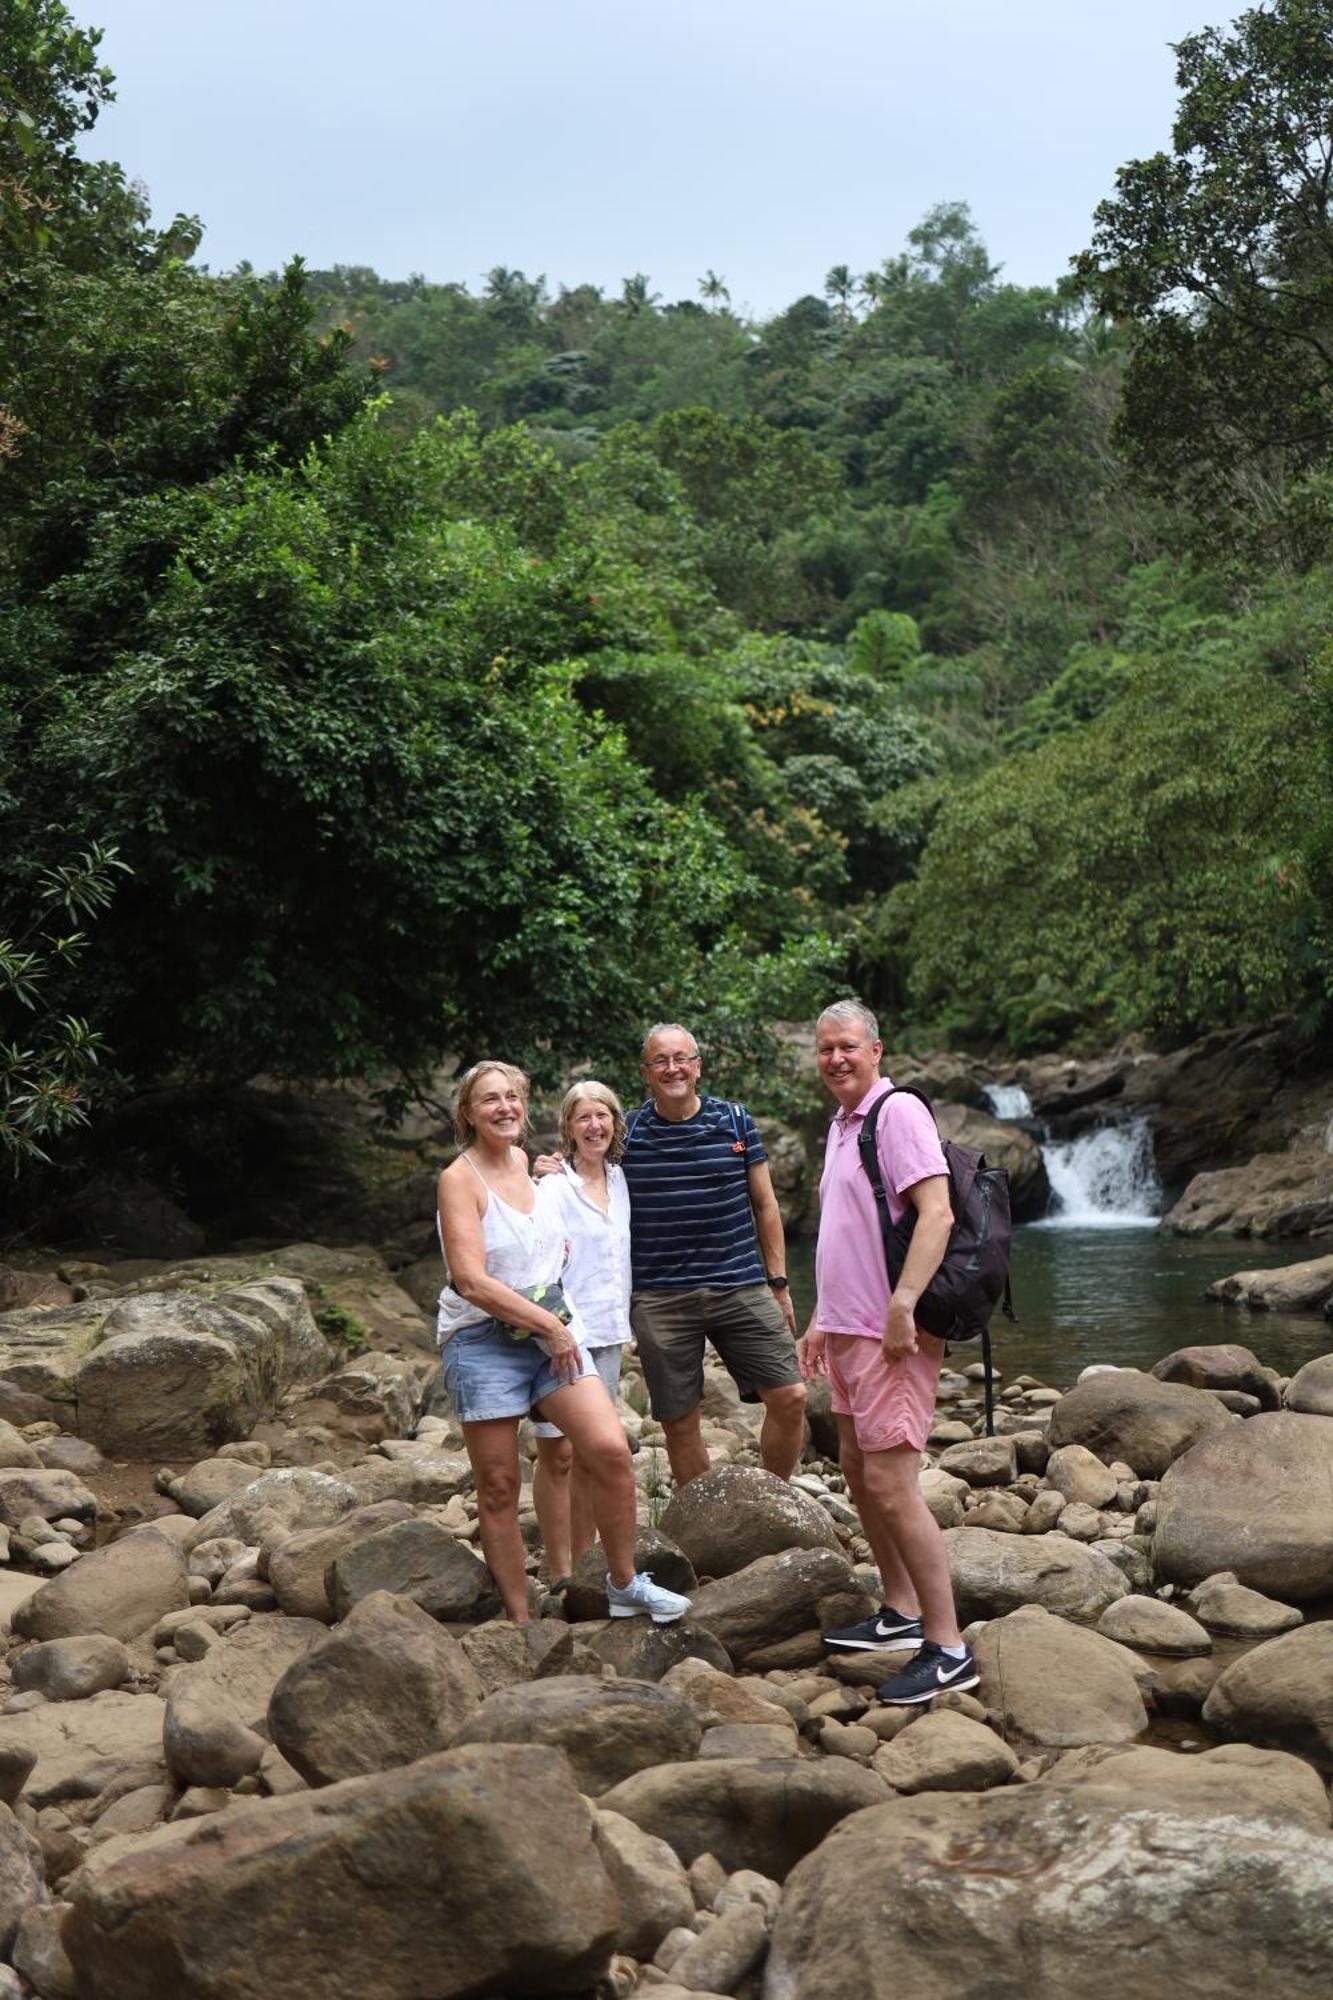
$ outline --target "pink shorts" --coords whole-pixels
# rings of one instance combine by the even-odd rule
[[[944,1342],[918,1330],[918,1350],[891,1364],[885,1360],[879,1340],[867,1336],[833,1333],[826,1336],[825,1350],[834,1414],[852,1418],[857,1443],[862,1451],[883,1451],[907,1446],[922,1451],[932,1424],[939,1375],[945,1350]]]

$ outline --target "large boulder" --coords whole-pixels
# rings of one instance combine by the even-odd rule
[[[1000,1616],[1026,1605],[1036,1605],[1067,1619],[1093,1625],[1109,1604],[1129,1593],[1129,1585],[1121,1570],[1104,1555],[1059,1533],[1023,1536],[988,1529],[963,1527],[944,1533],[956,1604],[961,1623]]]
[[[568,1756],[581,1792],[598,1795],[633,1774],[660,1764],[684,1762],[696,1756],[704,1732],[697,1711],[683,1696],[660,1685],[617,1678],[610,1681],[583,1675],[569,1675],[513,1687],[494,1693],[462,1720],[454,1739],[456,1743],[540,1742],[561,1749]]]
[[[1302,1366],[1288,1383],[1283,1399],[1286,1407],[1298,1413],[1333,1417],[1333,1354],[1325,1354],[1311,1359]]]
[[[920,1715],[875,1754],[874,1769],[896,1792],[908,1795],[927,1790],[981,1790],[1010,1781],[1018,1767],[1017,1755],[994,1730],[961,1713],[941,1709]]]
[[[1206,1296],[1221,1303],[1254,1311],[1321,1312],[1333,1298],[1333,1254],[1276,1268],[1237,1272],[1215,1282],[1207,1288]]]
[[[1108,1464],[1118,1461],[1130,1465],[1140,1478],[1160,1478],[1172,1462],[1202,1438],[1216,1432],[1234,1429],[1234,1419],[1213,1397],[1183,1384],[1164,1382],[1135,1370],[1114,1369],[1089,1377],[1061,1398],[1052,1411],[1047,1435],[1053,1449],[1070,1444],[1082,1444]]]
[[[272,1612],[232,1627],[196,1662],[176,1669],[170,1679],[163,1733],[164,1748],[173,1773],[186,1785],[230,1786],[257,1771],[264,1752],[267,1713],[273,1690],[288,1668],[328,1635],[320,1623]]]
[[[735,1662],[744,1660],[781,1640],[869,1616],[874,1606],[855,1580],[850,1566],[842,1555],[821,1547],[764,1556],[740,1571],[700,1588],[693,1598],[690,1622],[712,1633]]]
[[[1263,1408],[1277,1408],[1280,1402],[1277,1377],[1272,1369],[1266,1367],[1250,1349],[1236,1342],[1187,1346],[1173,1351],[1154,1364],[1151,1373],[1158,1380],[1185,1384],[1190,1387],[1218,1392],[1235,1391],[1255,1397]]]
[[[96,1700],[50,1702],[0,1718],[0,1769],[12,1769],[20,1759],[29,1762],[21,1789],[26,1802],[38,1808],[68,1797],[94,1798],[120,1774],[129,1773],[138,1785],[158,1784],[168,1779],[163,1750],[164,1703],[156,1694],[113,1691],[100,1694]]]
[[[86,1300],[78,1303],[59,1305],[31,1305],[0,1313],[0,1382],[11,1395],[51,1399],[60,1406],[73,1400],[74,1388],[82,1362],[95,1345],[113,1302],[105,1300]],[[32,1420],[7,1406],[4,1413],[9,1421],[19,1424]]]
[[[248,1437],[257,1421],[272,1415],[285,1388],[327,1369],[329,1352],[313,1321],[303,1287],[295,1279],[277,1278],[224,1291],[212,1300],[188,1293],[146,1294],[113,1302],[101,1325],[98,1343],[80,1365],[73,1387],[80,1433],[109,1454],[129,1459],[200,1458],[222,1442]]]
[[[450,1751],[392,1771],[162,1829],[119,1854],[94,1853],[69,1888],[72,1909],[63,1934],[83,2000],[279,2000],[320,1992],[399,2000],[468,2000],[483,1994],[583,1992],[605,1972],[619,1923],[617,1899],[593,1838],[591,1817],[560,1754],[541,1747],[488,1746]]]
[[[120,1640],[101,1633],[87,1633],[22,1647],[10,1657],[13,1685],[20,1691],[38,1691],[49,1701],[84,1700],[104,1690],[119,1688],[129,1674],[130,1662],[126,1647]]]
[[[337,1618],[344,1618],[356,1602],[378,1590],[411,1598],[432,1616],[447,1622],[477,1623],[497,1615],[501,1607],[491,1575],[484,1562],[438,1523],[424,1517],[393,1522],[335,1555],[328,1569],[328,1588]]]
[[[29,1596],[13,1613],[12,1628],[16,1635],[37,1640],[52,1640],[85,1633],[102,1633],[128,1642],[151,1630],[165,1613],[188,1605],[189,1591],[185,1556],[167,1536],[146,1529],[91,1552]]]
[[[647,1525],[637,1530],[634,1553],[635,1570],[649,1572],[661,1586],[692,1597],[699,1586],[694,1566],[678,1545],[661,1530]],[[608,1570],[605,1552],[597,1541],[578,1559],[562,1601],[563,1615],[573,1623],[608,1618],[607,1580]]]
[[[1312,1758],[1326,1768],[1333,1763],[1333,1623],[1321,1621],[1264,1642],[1227,1667],[1214,1683],[1202,1710],[1205,1723],[1222,1737],[1287,1750]]]
[[[79,1477],[67,1470],[11,1465],[0,1470],[0,1525],[16,1528],[27,1516],[38,1515],[47,1520],[66,1518],[91,1519],[96,1509],[96,1498]]]
[[[1239,1801],[1245,1810],[1293,1818],[1322,1830],[1329,1826],[1329,1800],[1323,1781],[1307,1761],[1285,1752],[1231,1742],[1191,1756],[1149,1745],[1099,1749],[1062,1756],[1040,1782],[1084,1791],[1105,1788],[1132,1792],[1137,1801],[1171,1807],[1199,1802],[1222,1812]]]
[[[1241,1585],[1232,1572],[1219,1572],[1207,1578],[1190,1593],[1189,1604],[1200,1624],[1210,1632],[1253,1640],[1270,1638],[1301,1625],[1304,1618],[1299,1610]]]
[[[1333,1419],[1284,1411],[1260,1414],[1200,1443],[1170,1468],[1158,1492],[1153,1564],[1161,1580],[1191,1586],[1220,1571],[1232,1571],[1244,1586],[1297,1603],[1312,1602],[1333,1592]]]
[[[356,1491],[348,1481],[309,1467],[285,1467],[265,1471],[198,1520],[191,1545],[208,1540],[234,1540],[251,1547],[302,1531],[326,1527],[343,1518],[359,1503]]]
[[[989,1622],[974,1641],[974,1652],[981,1677],[981,1696],[1007,1736],[1044,1749],[1131,1741],[1147,1727],[1147,1715],[1133,1670],[1118,1645],[1032,1605]]]
[[[598,1851],[619,1899],[621,1913],[616,1942],[617,1950],[644,1961],[651,1959],[662,1939],[673,1929],[690,1927],[696,1907],[686,1871],[670,1846],[619,1814],[598,1808],[594,1813],[594,1828]]]
[[[1161,1224],[1165,1232],[1191,1236],[1221,1234],[1286,1239],[1333,1233],[1333,1156],[1322,1147],[1296,1146],[1285,1152],[1259,1154],[1245,1165],[1197,1174]]]
[[[686,1556],[698,1574],[714,1578],[730,1576],[760,1558],[795,1548],[840,1548],[839,1540],[830,1514],[811,1497],[762,1468],[724,1464],[690,1481],[675,1492],[663,1515],[660,1529]]]
[[[728,1872],[749,1867],[780,1881],[800,1859],[818,1845],[839,1821],[889,1797],[888,1786],[876,1774],[846,1759],[833,1757],[808,1762],[784,1756],[770,1759],[702,1759],[692,1763],[657,1766],[629,1778],[602,1795],[598,1805],[621,1814],[668,1843],[686,1867],[702,1854],[712,1854]]]
[[[409,1763],[448,1748],[468,1715],[483,1701],[483,1686],[460,1643],[411,1600],[381,1592],[360,1600],[344,1621],[289,1666],[275,1685],[267,1710],[268,1733],[279,1751],[311,1785],[323,1785]]]
[[[44,1899],[44,1874],[42,1854],[36,1839],[20,1822],[7,1804],[0,1804],[0,1949],[8,1958],[20,1921]]]
[[[315,1618],[332,1625],[335,1612],[326,1586],[327,1573],[335,1559],[356,1544],[394,1522],[413,1518],[413,1509],[405,1502],[393,1500],[353,1509],[331,1525],[295,1531],[267,1555],[268,1580],[281,1610],[291,1615]]]
[[[779,1910],[765,1980],[765,2000],[901,2000],[956,2000],[960,1992],[984,1992],[987,2000],[1065,2000],[1104,1992],[1134,1994],[1142,2000],[1234,2000],[1235,1994],[1260,1990],[1272,2000],[1306,2000],[1325,1983],[1333,1945],[1333,1848],[1325,1831],[1199,1800],[1173,1807],[1142,1804],[1128,1785],[1107,1796],[1038,1784],[997,1789],[980,1795],[932,1793],[891,1803],[846,1821],[791,1875]]]

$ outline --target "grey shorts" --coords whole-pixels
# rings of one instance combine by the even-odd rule
[[[587,1348],[583,1351],[607,1389],[614,1403],[617,1396],[624,1344],[614,1343],[596,1348]],[[532,1435],[543,1438],[558,1438],[565,1435],[557,1425],[534,1418],[530,1425]]]
[[[703,1398],[705,1341],[710,1341],[746,1400],[759,1400],[760,1392],[801,1382],[794,1339],[766,1284],[726,1290],[639,1291],[631,1297],[630,1318],[655,1420],[668,1422],[691,1414]]]

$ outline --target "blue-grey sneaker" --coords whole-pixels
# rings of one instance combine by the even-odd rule
[[[612,1619],[646,1615],[657,1625],[673,1623],[681,1619],[690,1608],[690,1599],[656,1584],[649,1573],[637,1571],[626,1586],[618,1587],[608,1579],[607,1588],[609,1614]]]

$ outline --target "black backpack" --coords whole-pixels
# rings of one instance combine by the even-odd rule
[[[1009,1268],[1012,1234],[1008,1178],[1005,1169],[988,1166],[984,1155],[942,1138],[954,1224],[940,1266],[917,1302],[914,1317],[922,1329],[952,1344],[980,1340],[983,1352],[987,1435],[993,1435],[993,1389],[989,1321],[998,1303],[1010,1322],[1016,1319],[1010,1295]],[[893,1094],[913,1094],[934,1116],[933,1107],[922,1092],[906,1087],[886,1091],[868,1108],[858,1140],[860,1159],[874,1193],[891,1288],[897,1287],[916,1222],[916,1211],[909,1203],[897,1224],[892,1221],[876,1145],[876,1129],[881,1109]]]

